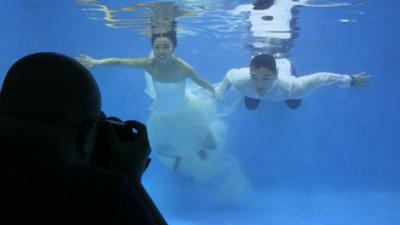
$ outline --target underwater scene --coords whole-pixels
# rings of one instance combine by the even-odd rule
[[[152,150],[151,163],[143,177],[143,184],[169,225],[400,225],[400,87],[399,67],[400,63],[400,32],[396,20],[400,6],[399,1],[353,0],[163,0],[158,1],[132,0],[3,0],[0,10],[0,83],[14,62],[25,55],[43,51],[63,53],[77,60],[91,71],[99,85],[102,97],[102,108],[105,114],[127,120],[136,120],[146,124]]]

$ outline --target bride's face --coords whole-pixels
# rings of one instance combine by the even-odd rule
[[[168,38],[164,37],[159,37],[154,40],[153,47],[153,51],[155,59],[160,62],[166,62],[170,60],[173,56],[174,52],[173,44],[172,43]]]

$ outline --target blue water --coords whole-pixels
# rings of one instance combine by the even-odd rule
[[[363,71],[373,76],[372,86],[363,90],[341,89],[329,87],[319,91],[304,99],[300,108],[296,110],[290,110],[282,103],[263,102],[257,111],[248,111],[242,106],[224,120],[230,125],[225,150],[238,158],[251,184],[251,194],[244,199],[233,201],[220,201],[212,190],[216,187],[196,183],[189,178],[171,173],[155,158],[144,179],[145,185],[170,224],[267,225],[394,225],[400,224],[400,176],[399,167],[400,155],[399,120],[400,110],[399,66],[400,62],[400,32],[397,25],[397,10],[400,6],[397,0],[371,1],[361,7],[324,9],[318,8],[301,8],[299,15],[300,34],[290,52],[290,59],[300,75],[323,71],[342,73],[355,73]],[[128,29],[113,30],[105,27],[103,21],[89,21],[75,1],[32,0],[3,0],[0,10],[0,76],[1,80],[11,64],[24,55],[39,51],[57,51],[73,56],[83,53],[100,58],[113,56],[124,57],[144,57],[148,55],[150,47],[149,39]],[[200,33],[195,36],[183,36],[179,38],[178,55],[191,63],[198,73],[211,82],[219,82],[228,69],[248,66],[251,53],[240,47],[242,39],[232,39],[222,41],[207,33]],[[104,110],[107,114],[146,122],[150,101],[143,91],[145,84],[142,71],[126,68],[97,68],[92,71],[101,87]],[[358,18],[358,23],[338,23],[338,18]],[[133,4],[140,1],[119,1],[116,6]],[[356,15],[353,11],[364,11],[363,15]],[[109,5],[113,1],[102,1]]]

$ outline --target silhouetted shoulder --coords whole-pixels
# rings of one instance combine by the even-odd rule
[[[115,172],[85,167],[72,167],[62,166],[47,168],[43,166],[34,168],[33,165],[29,171],[27,168],[15,168],[6,172],[2,171],[2,177],[6,178],[7,184],[1,186],[1,195],[2,203],[10,206],[2,212],[5,213],[0,220],[9,224],[97,224],[101,225],[120,224],[153,224],[141,198],[131,186],[124,174]],[[20,216],[12,215],[18,212],[24,212],[25,216]],[[25,204],[20,205],[21,201]]]

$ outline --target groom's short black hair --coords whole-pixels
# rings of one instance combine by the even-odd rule
[[[275,58],[271,55],[267,54],[260,54],[262,55],[258,55],[253,58],[250,63],[250,67],[253,67],[258,68],[263,67],[268,69],[275,73],[277,71]]]

